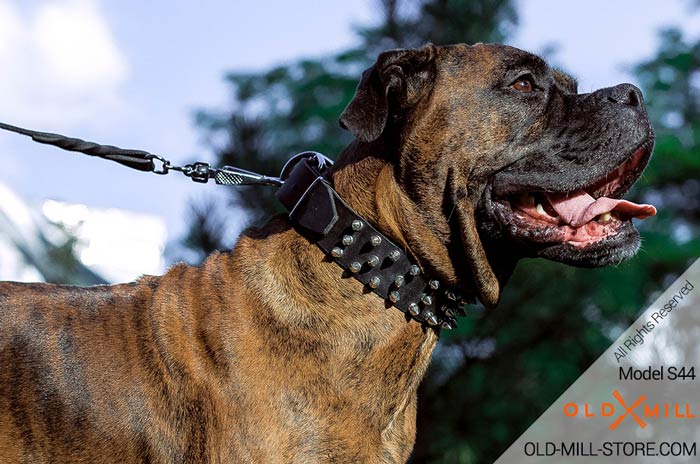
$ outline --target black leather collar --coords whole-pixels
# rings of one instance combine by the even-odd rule
[[[50,133],[39,132],[10,125],[0,122],[1,129],[29,136],[35,141],[115,161],[135,169],[165,174],[172,170],[181,172],[196,182],[206,183],[212,177],[219,185],[281,185],[276,196],[289,211],[289,216],[298,231],[315,243],[345,270],[346,276],[353,276],[386,301],[387,306],[395,306],[407,315],[423,324],[448,329],[456,327],[455,314],[463,315],[461,296],[451,289],[445,289],[439,281],[425,276],[419,266],[411,261],[404,250],[393,243],[347,205],[329,183],[332,161],[317,152],[306,152],[296,155],[286,163],[279,179],[228,166],[213,170],[208,163],[198,162],[183,166],[176,166],[163,157],[139,150],[128,150]],[[162,164],[159,169],[153,161],[158,159]]]
[[[291,221],[303,234],[316,244],[345,271],[344,276],[355,278],[384,300],[387,307],[394,306],[411,318],[429,326],[450,329],[456,327],[455,314],[463,315],[461,297],[458,292],[444,287],[440,281],[426,276],[417,264],[413,263],[402,248],[395,244],[349,207],[328,182],[332,161],[317,152],[304,152],[292,158],[284,167],[280,176],[284,183],[275,195],[288,210]]]

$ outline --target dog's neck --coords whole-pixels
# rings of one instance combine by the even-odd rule
[[[343,276],[343,270],[332,261],[314,244],[299,234],[283,216],[278,216],[258,231],[249,231],[241,238],[231,257],[231,264],[240,268],[249,292],[250,313],[236,315],[249,322],[240,322],[245,328],[233,330],[243,338],[249,323],[255,328],[252,333],[255,338],[281,340],[283,344],[265,355],[274,358],[281,357],[293,363],[300,376],[286,379],[278,386],[285,391],[309,390],[303,384],[311,379],[318,385],[327,385],[326,396],[309,398],[313,408],[327,408],[334,398],[345,398],[341,411],[332,411],[340,420],[347,414],[373,432],[381,432],[382,441],[400,443],[410,449],[414,438],[417,389],[424,375],[438,338],[436,331],[406,318],[405,314],[392,307],[386,307],[381,297],[367,291],[360,281]],[[256,256],[252,261],[239,258]]]
[[[372,144],[353,142],[341,155],[333,167],[333,180],[334,188],[348,205],[361,216],[380,227],[379,221],[380,213],[378,206],[382,202],[377,200],[377,182],[384,169],[390,169],[391,165],[383,156],[383,142],[381,139]],[[392,237],[400,242],[403,234]]]
[[[416,393],[438,339],[438,331],[413,320],[367,289],[362,283],[344,274],[343,270],[316,245],[298,232],[284,216],[278,216],[261,229],[247,231],[236,246],[231,261],[245,278],[250,294],[246,299],[255,301],[248,314],[241,314],[240,318],[255,322],[255,337],[283,339],[285,344],[269,357],[287,353],[304,375],[300,382],[309,378],[320,379],[332,386],[334,393],[344,398],[354,398],[352,408],[361,405],[362,410],[350,413],[369,423],[373,429],[401,437],[394,440],[412,442],[415,425]],[[419,213],[418,208],[401,188],[395,177],[394,166],[380,138],[376,143],[352,143],[333,167],[332,179],[334,187],[342,199],[355,211],[409,253],[428,274],[437,273],[443,282],[458,281],[444,243]],[[317,398],[321,404],[329,398]],[[288,385],[296,380],[286,379]]]
[[[473,299],[475,294],[474,287],[468,272],[455,268],[454,253],[461,253],[461,249],[450,249],[449,244],[453,240],[451,227],[448,219],[441,223],[428,222],[417,205],[399,185],[394,167],[396,161],[390,159],[398,157],[398,153],[392,153],[391,148],[386,146],[383,137],[372,143],[354,142],[346,148],[334,166],[333,173],[334,188],[344,200],[360,215],[372,222],[381,231],[396,243],[404,248],[428,275],[442,282],[447,286],[459,289],[466,299]]]
[[[383,299],[370,292],[358,281],[343,275],[343,270],[318,247],[294,229],[286,218],[278,216],[261,229],[246,232],[234,250],[232,259],[242,270],[252,294],[260,303],[254,313],[240,316],[256,319],[263,330],[284,330],[287,346],[282,349],[296,354],[294,359],[307,360],[310,378],[320,377],[329,382],[343,397],[356,398],[368,409],[361,413],[376,429],[384,431],[401,424],[402,436],[411,435],[415,422],[415,405],[417,388],[424,375],[438,338],[436,330],[409,319],[400,310],[386,305]],[[341,158],[333,177],[335,189],[349,206],[401,245],[407,246],[405,235],[401,233],[401,218],[394,217],[391,188],[383,193],[376,186],[392,180],[382,177],[391,174],[390,164],[370,150],[355,152],[352,158]],[[244,262],[236,256],[256,256],[256,260]]]

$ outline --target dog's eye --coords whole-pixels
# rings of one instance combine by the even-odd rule
[[[511,84],[511,88],[520,92],[527,93],[535,91],[535,85],[533,81],[531,76],[527,75],[518,78]]]

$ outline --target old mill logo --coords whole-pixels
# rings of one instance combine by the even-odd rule
[[[632,402],[625,401],[618,391],[614,390],[612,394],[617,403],[609,402],[603,402],[597,407],[588,403],[582,405],[575,403],[568,403],[564,405],[563,412],[568,417],[580,417],[584,418],[605,417],[614,418],[609,426],[609,430],[615,430],[625,419],[633,420],[642,429],[646,427],[648,420],[661,417],[676,419],[692,419],[697,416],[691,412],[689,404],[671,403],[647,403],[647,395],[641,395]]]

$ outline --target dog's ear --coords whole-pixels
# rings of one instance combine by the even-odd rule
[[[352,132],[359,141],[370,142],[375,140],[384,132],[390,112],[398,112],[414,105],[431,85],[435,75],[435,64],[436,48],[432,43],[416,49],[398,49],[381,53],[374,65],[364,71],[353,98],[340,116],[340,126]]]

